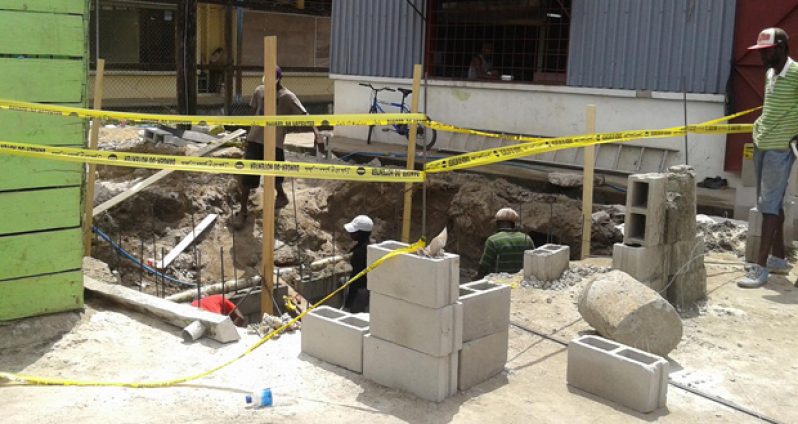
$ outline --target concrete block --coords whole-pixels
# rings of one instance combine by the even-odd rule
[[[667,398],[669,363],[661,357],[596,336],[586,335],[572,340],[568,346],[567,383],[577,388],[600,397],[617,403],[642,413],[647,413],[666,406]]]
[[[363,376],[379,384],[411,393],[423,399],[435,402],[439,402],[456,393],[457,389],[457,376],[459,355],[457,353],[441,356],[432,356],[390,342],[370,334],[364,337]]]
[[[746,235],[745,257],[745,261],[751,263],[756,262],[758,256],[761,243],[761,236],[756,236]]]
[[[541,281],[550,281],[557,280],[561,276],[563,272],[569,268],[570,254],[570,247],[568,246],[553,244],[546,244],[536,249],[524,252],[524,274],[525,278],[529,278],[533,276]]]
[[[707,293],[706,271],[702,261],[701,266],[671,277],[666,294],[668,301],[678,309],[683,310],[689,308],[698,301],[706,298]]]
[[[755,206],[749,210],[749,213],[747,218],[748,224],[748,230],[747,234],[753,236],[761,237],[762,215]]]
[[[757,201],[756,188],[754,187],[737,187],[735,190],[734,219],[743,220],[747,220],[750,208],[756,206]]]
[[[412,254],[402,254],[385,262],[370,273],[368,279],[368,289],[374,293],[382,294],[430,308],[439,308],[456,303],[459,295],[459,255],[445,253],[443,258],[427,258]],[[407,246],[407,244],[393,241],[387,241],[382,243],[369,246],[367,250],[367,260],[370,265],[393,250]]]
[[[752,159],[746,159],[744,156],[742,160],[741,171],[741,179],[742,187],[751,187],[756,188],[756,178],[755,167]]]
[[[704,268],[704,259],[705,247],[703,237],[695,235],[692,241],[683,241],[672,244],[669,248],[668,268],[667,275],[670,276],[682,272],[691,272]]]
[[[462,348],[463,322],[463,305],[459,303],[436,309],[428,308],[378,293],[371,292],[370,301],[370,333],[384,340],[433,356],[441,356],[450,354]]]
[[[680,193],[669,191],[666,195],[666,202],[665,206],[666,210],[665,239],[665,244],[671,244],[683,241],[692,241],[697,233],[696,228],[696,211],[695,198],[691,201],[685,196]]]
[[[97,281],[84,275],[84,289],[97,296],[104,298],[132,310],[156,317],[170,324],[182,329],[198,320],[205,329],[205,335],[221,343],[226,343],[239,340],[240,336],[231,319],[227,316],[210,312],[185,304],[180,304],[121,286],[116,284],[109,284]]]
[[[459,301],[463,306],[463,343],[505,330],[509,327],[510,321],[511,290],[509,286],[481,280],[462,285]]]
[[[649,247],[663,244],[665,235],[665,221],[666,217],[665,208],[667,178],[666,174],[637,174],[629,176],[628,185],[624,239],[624,244]]]
[[[458,390],[466,390],[477,385],[502,372],[507,361],[509,328],[507,327],[502,331],[473,340],[464,343],[459,355],[458,372]]]
[[[665,277],[667,277],[667,269],[669,250],[669,246],[663,245],[651,247],[631,246],[619,243],[613,245],[613,255],[612,268],[625,272],[635,279],[657,291],[661,290],[665,284]]]
[[[369,322],[361,316],[357,316],[326,306],[322,306],[313,310],[302,319],[301,340],[302,352],[332,364],[337,365],[361,374],[363,367],[363,337],[369,332]]]

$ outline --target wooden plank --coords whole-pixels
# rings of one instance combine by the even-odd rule
[[[79,270],[61,273],[0,282],[0,321],[16,319],[26,317],[79,309],[83,308],[83,273]]]
[[[583,222],[582,231],[581,258],[584,259],[590,255],[590,248],[592,229],[592,214],[593,198],[595,145],[589,145],[584,148],[583,188],[582,203]],[[596,105],[588,105],[586,112],[586,134],[596,134]]]
[[[274,314],[273,298],[274,278],[274,235],[275,201],[275,178],[270,176],[264,176],[262,186],[262,217],[263,233],[262,251],[263,283],[260,297],[261,313]],[[268,35],[264,40],[264,116],[276,115],[276,77],[277,37]],[[263,130],[264,161],[275,161],[276,127],[268,126]]]
[[[156,262],[157,268],[162,269],[170,264],[189,246],[218,218],[218,214],[209,214],[176,246],[170,251],[162,261]]]
[[[52,14],[48,13],[34,13],[0,10],[0,27],[4,28],[0,36],[0,54],[41,55],[48,55],[82,57],[86,55],[86,44],[84,38],[85,24],[83,16],[79,15]]]
[[[83,119],[72,117],[65,117],[18,111],[0,110],[0,139],[20,143],[69,146],[83,146],[85,134],[85,125]],[[65,106],[83,107],[82,103],[72,103]]]
[[[169,170],[162,170],[144,180],[136,184],[125,192],[121,193],[116,196],[93,208],[92,216],[96,216],[112,208],[122,202],[132,197],[139,192],[152,185],[169,175],[175,171]],[[217,141],[211,143],[191,156],[203,156],[217,149],[227,142],[232,140],[244,134],[247,131],[239,129]]]
[[[413,183],[407,183],[404,190],[404,204],[402,223],[402,241],[406,243],[410,243],[410,234],[412,207]],[[409,170],[415,170],[415,164],[417,129],[417,124],[408,125],[409,135],[407,149],[407,157],[406,168]],[[420,82],[422,71],[422,65],[416,64],[414,67],[412,88],[411,113],[418,113],[420,91]]]
[[[63,103],[67,102],[80,103],[84,100],[86,76],[85,62],[81,60],[55,59],[30,59],[0,58],[0,92],[3,98],[25,101]]]
[[[61,272],[68,270],[81,269],[82,263],[81,228],[71,229],[0,237],[0,280],[5,280]]]
[[[0,192],[4,191],[37,188],[72,186],[78,186],[82,184],[83,164],[41,159],[0,155]]]
[[[38,231],[54,228],[64,228],[80,226],[80,210],[81,186],[76,187],[26,191],[19,191],[0,193],[0,235]]]
[[[86,14],[88,11],[88,0],[4,0],[0,2],[0,10],[17,10],[33,12],[45,12],[75,14]]]

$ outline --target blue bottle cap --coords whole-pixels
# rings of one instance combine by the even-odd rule
[[[252,396],[250,395],[246,395],[245,397],[245,401],[247,404],[251,404],[253,401]]]

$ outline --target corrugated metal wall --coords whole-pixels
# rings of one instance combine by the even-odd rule
[[[332,11],[332,39],[330,57],[330,72],[337,74],[394,77],[412,77],[412,68],[414,63],[421,63],[424,27],[422,19],[405,0],[334,0]],[[425,0],[410,0],[421,10]]]
[[[725,93],[730,73],[735,22],[735,0],[573,0],[567,84],[571,86],[662,91],[683,91],[682,77],[686,82],[686,90],[691,93]]]

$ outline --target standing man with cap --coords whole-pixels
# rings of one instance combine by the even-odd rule
[[[294,93],[283,86],[281,81],[282,73],[280,66],[276,67],[276,115],[308,115],[307,111]],[[248,201],[251,190],[256,189],[260,184],[260,175],[242,175],[239,181],[239,199],[241,206],[239,213],[234,217],[233,228],[241,228],[246,221],[248,212]],[[264,126],[252,126],[247,136],[244,158],[248,160],[264,160],[263,134]],[[264,115],[264,85],[259,85],[255,90],[251,99],[250,104],[254,111],[255,115]],[[276,144],[275,161],[285,161],[283,148],[287,129],[279,125],[276,129]],[[288,198],[282,186],[284,177],[275,177],[276,196],[275,207],[280,208],[288,204]],[[320,133],[316,127],[312,127],[314,134],[314,146],[318,149],[321,142]]]
[[[497,232],[487,239],[479,266],[479,277],[483,277],[488,274],[500,272],[515,273],[523,269],[523,257],[526,250],[534,249],[534,243],[528,235],[515,229],[520,219],[518,213],[510,208],[503,208],[498,211],[495,217]]]
[[[783,225],[784,221],[783,201],[793,163],[795,159],[789,147],[790,140],[798,134],[798,64],[789,57],[788,36],[785,31],[779,28],[769,28],[760,32],[756,44],[748,48],[752,50],[759,50],[763,64],[767,70],[763,111],[753,126],[754,162],[757,179],[757,207],[762,216],[761,241],[756,263],[750,264],[746,276],[736,283],[744,288],[757,288],[766,284],[770,273],[786,273],[791,268],[785,259]]]
[[[369,245],[373,228],[373,223],[372,219],[365,215],[360,215],[355,217],[352,221],[344,225],[345,229],[356,243],[354,247],[350,250],[351,256],[350,262],[352,269],[350,278],[355,276],[367,267],[367,246]],[[367,275],[364,275],[349,285],[346,297],[344,303],[345,308],[352,313],[368,312],[369,298],[369,293],[367,289]]]

